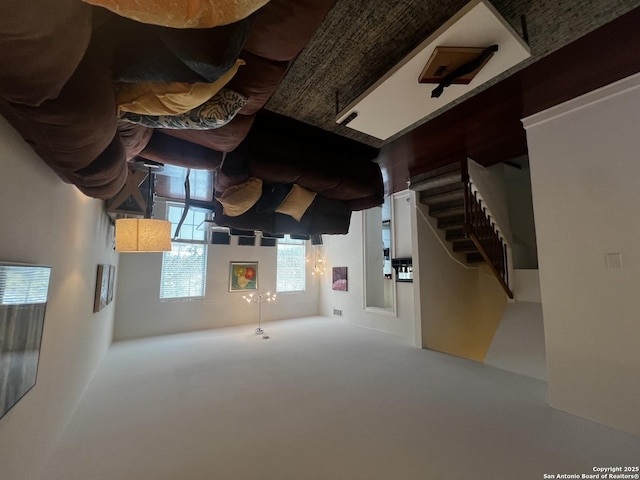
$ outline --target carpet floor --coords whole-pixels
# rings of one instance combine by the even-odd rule
[[[543,479],[545,474],[593,474],[593,467],[637,465],[640,439],[550,408],[547,403],[547,384],[542,381],[411,346],[406,340],[349,324],[343,320],[317,317],[267,323],[265,327],[269,340],[253,334],[253,327],[247,326],[115,343],[104,359],[48,465],[44,478],[60,480],[154,480],[271,479],[275,480],[380,479],[426,480],[481,479],[494,480]]]

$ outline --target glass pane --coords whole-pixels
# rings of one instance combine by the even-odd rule
[[[182,226],[177,240],[196,241],[205,241],[205,231],[196,229],[207,217],[207,211],[191,208],[188,213]],[[171,234],[173,238],[183,212],[183,206],[176,204],[167,204],[167,218],[172,224],[172,230]]]
[[[29,266],[20,266],[0,265],[0,305],[32,304],[43,303],[47,302],[47,297],[48,287],[51,269],[49,267]]]
[[[305,252],[305,245],[303,240],[288,240],[297,243],[289,244],[285,238],[284,242],[279,241],[278,245],[277,262],[277,292],[292,292],[305,290],[306,271]]]
[[[172,242],[172,252],[164,252],[163,259],[161,281],[160,298],[164,299],[169,298],[201,297],[205,295],[206,287],[206,250],[205,245]]]

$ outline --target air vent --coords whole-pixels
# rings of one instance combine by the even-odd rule
[[[333,314],[337,316],[342,316],[342,310],[340,309],[335,309],[334,307],[333,312]]]

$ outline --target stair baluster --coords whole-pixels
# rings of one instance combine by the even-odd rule
[[[509,297],[514,298],[508,286],[507,252],[506,246],[500,237],[497,228],[488,215],[486,207],[478,197],[477,191],[473,193],[466,160],[459,163],[448,164],[417,175],[410,179],[410,188],[420,194],[420,202],[429,206],[429,215],[437,220],[438,228],[446,230],[446,240],[453,242],[453,252],[465,254],[467,263],[477,263],[486,262]]]
[[[482,203],[477,197],[477,192],[472,192],[471,184],[468,172],[467,161],[463,160],[461,164],[461,175],[464,193],[464,208],[465,216],[463,230],[466,236],[471,239],[507,294],[509,298],[514,298],[508,284],[507,248],[497,231],[495,224],[490,220]]]

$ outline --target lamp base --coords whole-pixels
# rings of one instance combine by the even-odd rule
[[[154,173],[158,173],[164,171],[164,164],[150,160],[144,159],[139,159],[134,162],[134,168],[141,171],[147,172],[151,171]]]
[[[255,334],[258,335],[262,335],[264,334],[264,330],[262,328],[258,327],[257,329],[256,327]]]

